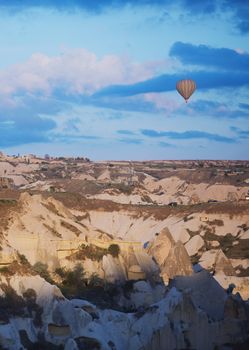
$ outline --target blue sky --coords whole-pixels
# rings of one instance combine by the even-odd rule
[[[93,160],[110,159],[249,159],[249,0],[243,0],[190,0],[153,0],[105,0],[101,1],[83,0],[44,0],[0,1],[1,22],[0,27],[0,149],[8,154],[29,153],[74,156],[86,156]],[[187,105],[175,89],[176,81],[189,77],[196,81],[197,89]]]

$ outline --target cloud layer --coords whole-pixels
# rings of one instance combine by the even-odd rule
[[[0,94],[1,99],[0,116],[1,147],[5,147],[24,143],[39,142],[71,142],[82,140],[96,140],[100,139],[99,135],[86,135],[78,129],[77,123],[71,123],[64,131],[57,126],[62,123],[58,115],[63,111],[70,111],[73,105],[83,106],[87,105],[117,111],[112,113],[106,118],[112,121],[125,119],[125,111],[135,111],[141,113],[152,113],[158,110],[167,110],[176,114],[186,113],[173,100],[157,93],[161,92],[174,91],[177,80],[190,76],[196,81],[198,90],[216,88],[249,86],[249,57],[248,53],[242,54],[230,49],[219,49],[201,45],[195,45],[176,42],[170,50],[171,57],[179,59],[184,64],[192,66],[212,67],[213,70],[191,70],[187,73],[164,74],[159,76],[154,76],[157,65],[152,62],[140,64],[119,56],[110,55],[99,58],[94,54],[83,49],[69,51],[59,56],[50,57],[43,54],[35,54],[26,62],[12,66],[0,72],[1,81]],[[233,109],[229,106],[218,101],[206,100],[197,100],[192,102],[190,111],[193,116],[209,115],[220,118],[249,118],[249,108],[247,103],[240,103],[237,109]],[[211,141],[227,143],[234,143],[235,139],[214,133],[195,130],[188,130],[184,132],[170,131],[160,132],[150,129],[144,129],[141,133],[144,137],[157,138],[165,137],[174,140],[205,139]],[[135,135],[134,131],[127,129],[116,129],[117,134],[122,135],[120,142],[130,144],[142,144],[142,139],[131,137]],[[161,141],[160,147],[172,147],[167,142]],[[230,67],[235,67],[235,71],[229,71]],[[243,133],[237,132],[238,136],[242,137]],[[121,85],[112,85],[117,83]]]
[[[118,0],[103,0],[99,1],[85,0],[15,0],[8,1],[0,0],[0,9],[13,12],[17,12],[32,8],[49,8],[54,10],[72,12],[83,10],[93,14],[99,14],[105,10],[118,9],[128,6],[137,8],[143,6],[156,7],[164,11],[169,11],[177,7],[178,9],[180,19],[183,14],[193,17],[216,15],[220,17],[222,13],[226,13],[229,21],[229,14],[233,21],[234,25],[240,32],[245,34],[249,32],[249,0],[235,0],[237,1],[225,0],[216,1],[210,0],[195,1],[191,0],[177,0],[173,2],[169,0]]]
[[[180,42],[176,42],[172,47],[169,53],[171,57],[179,60],[183,64],[182,71],[174,74],[165,74],[132,84],[107,86],[100,90],[94,95],[99,97],[108,95],[125,96],[130,96],[147,93],[173,91],[178,80],[191,78],[196,81],[197,89],[209,89],[226,87],[229,88],[249,86],[249,53],[242,53],[226,48],[214,48],[204,45],[194,45]],[[197,66],[199,69],[193,69],[193,66]]]
[[[215,48],[204,45],[195,45],[188,43],[176,42],[172,47],[169,54],[172,57],[174,57],[180,60],[182,64],[187,65],[193,65],[209,67],[224,70],[231,71],[231,70],[248,72],[249,68],[249,54],[245,52],[244,53],[240,53],[234,50],[226,48]]]
[[[77,49],[66,52],[59,56],[50,57],[39,53],[33,54],[29,60],[23,63],[11,66],[6,70],[0,72],[0,78],[1,82],[0,90],[0,94],[12,94],[19,91],[34,92],[38,92],[49,95],[56,89],[64,90],[68,93],[86,95],[90,94],[106,85],[120,83],[131,83],[137,81],[138,79],[150,77],[153,71],[153,64],[149,63],[141,64],[135,63],[128,59],[123,57],[112,55],[108,55],[98,59],[95,54],[84,49]]]
[[[182,132],[170,131],[158,131],[151,129],[144,129],[146,130],[141,130],[141,133],[145,136],[156,138],[166,137],[170,139],[176,140],[180,140],[201,139],[206,139],[212,141],[230,143],[235,143],[236,141],[235,139],[228,137],[216,134],[201,131],[193,130],[186,131]]]

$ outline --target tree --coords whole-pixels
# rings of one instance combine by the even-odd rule
[[[33,265],[33,268],[35,272],[36,272],[43,278],[48,282],[51,283],[53,283],[53,281],[48,271],[48,265],[43,263],[39,261],[37,262]]]
[[[77,264],[76,264],[73,270],[69,270],[65,271],[65,273],[62,284],[63,284],[62,291],[64,293],[67,295],[80,295],[84,289],[86,284],[85,275],[84,269],[80,263],[79,263]]]
[[[110,254],[114,257],[118,257],[118,256],[120,252],[120,248],[118,244],[111,244],[108,249],[108,253]]]

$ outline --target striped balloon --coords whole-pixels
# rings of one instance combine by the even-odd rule
[[[193,80],[189,79],[184,79],[186,80],[181,80],[177,82],[176,87],[177,90],[180,95],[185,99],[186,103],[190,97],[194,92],[196,89],[196,84]]]

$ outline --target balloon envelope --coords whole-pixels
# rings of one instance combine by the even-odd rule
[[[190,97],[194,92],[196,89],[196,84],[193,80],[189,79],[184,79],[186,80],[181,80],[177,82],[176,87],[176,88],[178,92],[185,100],[187,102]]]

